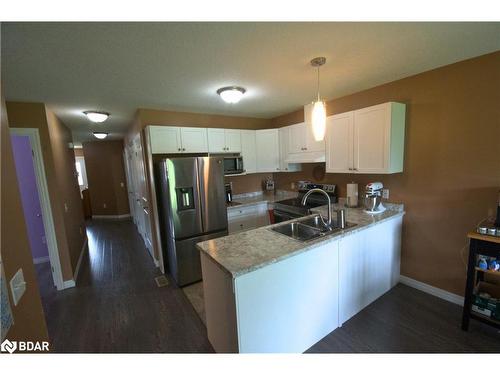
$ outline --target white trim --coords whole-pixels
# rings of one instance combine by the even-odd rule
[[[84,243],[81,250],[77,264],[75,269],[74,278],[75,284],[78,279],[78,276],[84,253],[85,253],[86,247],[87,249],[88,239],[86,235]]]
[[[92,215],[92,219],[122,219],[131,217],[131,215],[129,214],[123,214],[121,215]]]
[[[65,288],[62,274],[58,248],[57,244],[55,227],[53,218],[49,192],[43,160],[42,150],[38,128],[10,128],[10,134],[29,136],[31,147],[33,151],[33,160],[36,177],[37,188],[39,195],[42,212],[42,217],[45,230],[47,244],[52,271],[53,280],[57,289],[61,290]]]
[[[72,278],[71,280],[67,280],[63,282],[63,289],[66,289],[75,287],[76,285],[75,281]]]
[[[33,263],[35,264],[39,264],[43,263],[50,262],[50,258],[49,256],[45,256],[43,257],[33,258]]]
[[[406,276],[400,275],[400,282],[403,284],[414,288],[442,299],[447,301],[458,305],[463,306],[464,302],[464,297],[458,295],[436,287],[424,283]]]

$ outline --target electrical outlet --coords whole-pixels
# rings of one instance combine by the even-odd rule
[[[389,189],[382,189],[382,198],[387,199],[389,199]]]
[[[123,189],[124,187],[124,182],[121,182],[120,185]]]
[[[66,213],[67,213],[69,209],[67,204],[65,201],[64,205],[64,209]]]
[[[103,203],[103,208],[107,208],[107,204],[105,203]]]

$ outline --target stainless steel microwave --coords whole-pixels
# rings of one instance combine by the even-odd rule
[[[245,172],[243,165],[243,159],[241,155],[237,154],[233,155],[225,155],[223,160],[224,166],[224,175],[233,175],[246,173]]]

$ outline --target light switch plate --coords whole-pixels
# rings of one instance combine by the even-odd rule
[[[25,283],[23,272],[21,268],[20,268],[12,278],[10,281],[10,286],[14,305],[17,305],[19,301],[23,295],[26,290],[26,281]]]
[[[382,198],[387,199],[389,199],[389,189],[382,189]]]

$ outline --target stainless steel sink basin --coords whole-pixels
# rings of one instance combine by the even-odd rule
[[[308,241],[323,236],[339,232],[344,229],[336,227],[334,222],[332,228],[329,228],[323,224],[319,215],[314,216],[279,225],[278,225],[269,229],[300,241]],[[347,221],[345,229],[358,225]]]
[[[327,232],[331,230],[331,229],[324,225],[319,214],[315,216],[306,218],[306,219],[299,220],[299,223],[315,228],[321,231],[322,232]]]
[[[294,222],[284,224],[271,228],[274,231],[288,236],[294,239],[301,241],[305,241],[313,239],[321,236],[321,231],[315,228],[310,227],[296,221]]]

